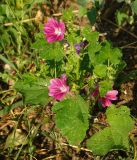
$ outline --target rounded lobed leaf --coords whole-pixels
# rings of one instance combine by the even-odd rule
[[[110,125],[110,127],[108,127],[98,132],[91,137],[87,142],[87,147],[93,151],[93,154],[102,156],[106,154],[110,151],[114,149],[129,149],[129,141],[128,137],[129,131],[131,131],[132,130],[134,126],[134,122],[131,118],[129,109],[125,106],[121,106],[120,108],[116,108],[115,105],[113,105],[109,108],[108,108],[106,113],[108,122]]]
[[[70,144],[74,145],[78,145],[82,142],[85,137],[87,129],[88,129],[89,123],[88,119],[89,117],[89,108],[88,104],[84,101],[82,97],[78,96],[77,96],[70,99],[65,100],[54,105],[52,110],[55,114],[56,112],[55,119],[55,120],[57,128],[59,128],[63,136],[65,136]]]

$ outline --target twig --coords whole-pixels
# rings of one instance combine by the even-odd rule
[[[107,35],[106,31],[105,33],[100,33],[99,36],[102,37],[106,36]]]
[[[52,155],[54,156],[50,156],[43,159],[41,160],[48,160],[51,159],[49,160],[56,158],[58,156],[56,155]]]
[[[135,139],[135,133],[133,132],[131,132],[130,137],[131,140],[133,144],[134,150],[134,156],[133,160],[137,160],[137,148],[136,144],[137,146]],[[134,131],[136,132],[136,130]]]
[[[134,42],[130,43],[120,47],[120,48],[124,49],[122,48],[127,48],[128,46],[131,47],[129,46],[137,43],[137,41]]]
[[[37,21],[35,20],[40,19],[36,16],[35,18],[26,19],[16,23],[26,23],[32,21]],[[55,17],[62,16],[62,13],[56,13],[51,16]],[[7,27],[7,26],[11,26],[15,24],[11,22],[9,23],[2,24]],[[80,11],[79,10],[76,10],[72,11],[74,14],[76,14]]]
[[[83,151],[89,152],[92,153],[92,151],[86,148],[82,148],[84,147],[80,148],[77,146],[72,145],[64,143],[61,143],[62,146],[68,146],[72,148],[79,149]]]
[[[54,13],[56,14],[53,14],[51,15],[55,17],[62,16],[62,13]],[[71,11],[75,14],[79,13],[79,10],[78,10]]]
[[[133,37],[137,39],[137,36],[124,28],[119,26],[111,21],[103,17],[102,18],[102,19],[115,26],[129,34]]]
[[[137,47],[133,46],[126,46],[128,47],[123,47],[125,48],[136,49]],[[121,47],[120,46],[120,48],[121,48]]]
[[[15,122],[14,121],[10,121],[0,127],[0,131],[1,130],[7,126],[11,124],[15,124]]]
[[[125,104],[129,102],[128,100],[124,100],[119,102],[118,102],[116,106],[116,107],[120,107],[120,106]]]
[[[134,150],[134,160],[136,160],[137,159],[137,155],[136,144],[137,143],[133,142]]]
[[[34,18],[23,20],[19,22],[16,23],[25,23],[36,20],[38,19],[36,17]],[[12,23],[5,23],[4,26],[7,26],[5,27],[10,26],[14,25],[15,24],[11,22]]]

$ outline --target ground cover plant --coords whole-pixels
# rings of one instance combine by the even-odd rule
[[[70,159],[91,159],[96,160],[107,159],[115,159],[136,160],[137,156],[136,149],[136,100],[132,94],[132,98],[135,102],[128,105],[127,97],[121,98],[127,94],[128,89],[123,88],[129,83],[136,87],[136,79],[137,75],[136,68],[136,59],[125,56],[126,49],[132,49],[136,52],[135,39],[137,39],[135,28],[136,28],[137,1],[118,0],[116,1],[95,1],[85,0],[81,1],[57,0],[52,1],[48,0],[31,0],[27,1],[23,0],[4,0],[0,2],[0,30],[1,34],[0,47],[0,60],[1,70],[0,77],[1,89],[0,93],[1,97],[0,106],[0,159],[24,159],[31,160],[36,159],[40,160],[53,159],[61,160]],[[134,60],[134,68],[129,66],[132,59]],[[129,39],[122,39],[126,33]],[[133,90],[133,86],[129,91]],[[135,94],[137,89],[134,89]]]

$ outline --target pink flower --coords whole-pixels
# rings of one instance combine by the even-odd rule
[[[118,91],[116,90],[110,90],[112,91],[108,91],[105,96],[107,99],[113,100],[117,100]]]
[[[105,96],[106,97],[100,97],[99,100],[103,107],[108,107],[113,103],[111,101],[117,100],[118,96],[117,98],[118,92],[117,90],[110,90],[112,91],[108,91]]]
[[[65,26],[63,22],[59,22],[56,20],[52,18],[53,19],[49,19],[48,21],[44,26],[44,31],[46,38],[49,43],[52,43],[56,41],[61,41],[64,37],[65,30]]]
[[[104,108],[107,107],[108,107],[112,104],[111,100],[108,99],[104,97],[100,97],[99,100],[99,101]]]
[[[50,81],[50,86],[48,87],[49,91],[49,96],[51,96],[55,98],[57,100],[63,100],[66,95],[69,91],[69,87],[66,83],[66,81],[67,79],[65,74],[64,74],[60,77],[62,78],[58,78],[52,79]]]
[[[98,96],[99,97],[99,101],[104,108],[107,107],[109,107],[112,103],[112,101],[117,100],[118,96],[117,98],[118,92],[117,90],[112,90],[107,92],[104,97],[100,97],[99,92],[99,87],[97,86],[95,90],[92,94],[93,97],[97,97]]]

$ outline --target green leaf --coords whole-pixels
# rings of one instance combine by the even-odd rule
[[[84,28],[83,30],[83,34],[86,39],[90,42],[88,46],[88,53],[91,64],[94,66],[96,65],[96,60],[97,62],[96,57],[96,53],[100,51],[102,47],[99,43],[98,41],[99,37],[99,33],[97,32],[92,32],[90,28]]]
[[[111,46],[109,42],[106,42],[104,48],[103,46],[99,54],[96,55],[96,61],[98,62],[95,62],[99,64],[102,63],[108,63],[108,60],[110,64],[112,64],[116,65],[120,63],[122,55],[121,51],[117,48],[111,48]]]
[[[99,84],[99,89],[101,98],[102,97],[104,97],[107,92],[107,91],[112,90],[113,82],[109,80],[104,80],[103,82],[102,80]]]
[[[0,60],[1,60],[6,64],[7,64],[15,70],[17,71],[17,69],[15,65],[14,66],[14,62],[13,64],[12,61],[7,59],[7,58],[2,55],[0,55]]]
[[[106,153],[110,151],[111,147],[112,147],[114,142],[113,143],[113,139],[110,128],[107,128],[94,134],[87,142],[87,146],[91,151],[92,149],[93,154],[99,155],[102,156],[100,155],[105,155]]]
[[[44,34],[39,33],[37,37],[36,38],[36,42],[32,44],[31,48],[35,49],[39,54],[42,59],[49,60],[54,60],[58,61],[62,60],[63,56],[63,46],[58,42],[57,42],[50,44],[48,43],[44,36]]]
[[[15,85],[14,88],[23,95],[25,105],[26,104],[32,104],[36,105],[38,104],[43,105],[47,103],[48,103],[49,99],[48,92],[48,83],[47,81],[43,79],[38,78],[35,80],[36,79],[28,80],[26,79],[22,80],[18,80]],[[45,83],[42,82],[45,81]]]
[[[129,141],[128,137],[129,131],[131,131],[133,129],[134,125],[134,123],[130,116],[130,114],[129,109],[125,106],[121,106],[120,108],[116,108],[113,104],[112,106],[108,108],[106,113],[108,122],[110,125],[110,127],[108,127],[94,134],[87,142],[87,147],[93,151],[93,154],[102,156],[106,154],[110,151],[115,149],[125,149],[123,150],[129,149]]]
[[[3,47],[4,48],[9,45],[10,45],[10,36],[7,32],[6,29],[1,36],[1,42],[0,42]]]
[[[70,21],[72,21],[74,19],[74,15],[73,10],[70,6],[70,8],[66,9],[63,10],[62,19],[67,22]]]
[[[89,27],[85,27],[82,32],[85,38],[90,42],[92,43],[90,44],[97,44],[98,42],[99,36],[99,32],[93,32]]]
[[[61,45],[62,44],[55,42],[57,43],[52,44],[48,44],[48,46],[46,43],[45,49],[44,47],[43,51],[40,52],[40,57],[46,60],[54,60],[58,61],[62,60],[63,56],[63,49]]]
[[[87,144],[88,148],[92,150],[93,154],[102,156],[106,154],[110,151],[114,149],[125,149],[129,147],[129,142],[127,137],[121,136],[123,135],[112,128],[106,128],[102,130],[103,131],[98,132],[91,137],[88,141]]]
[[[78,16],[81,17],[82,17],[87,14],[87,9],[85,7],[81,6],[79,8],[79,12]]]
[[[71,98],[58,103],[53,106],[53,112],[56,113],[55,120],[57,128],[59,128],[61,131],[62,135],[66,137],[69,143],[73,145],[78,145],[82,142],[86,135],[86,132],[88,128],[89,124],[88,120],[89,116],[89,108],[88,104],[84,101],[82,97],[78,96]]]
[[[12,42],[13,41],[14,44],[15,42],[18,43],[18,38],[17,38],[19,35],[18,30],[12,27],[9,27],[8,30],[9,35],[10,33],[12,40],[13,38]]]
[[[87,16],[91,24],[94,24],[96,20],[97,12],[96,8],[92,7],[92,9],[87,12]]]
[[[117,109],[117,108],[114,107],[116,106],[111,106],[113,107],[108,108],[106,112],[107,118],[107,119],[109,123],[112,127],[117,129],[119,127],[121,132],[123,133],[127,133],[127,135],[130,130],[131,132],[131,128],[132,129],[134,125],[132,124],[134,124],[133,121],[130,116],[130,109],[125,106],[121,106],[121,107]],[[118,122],[122,122],[123,123],[120,123]],[[121,120],[122,118],[122,121]]]
[[[5,17],[0,15],[0,23],[3,23],[5,18]]]
[[[101,45],[98,43],[94,44],[96,43],[91,43],[88,47],[88,53],[91,64],[94,66],[98,64],[97,61],[98,63],[96,53],[100,51],[101,49]]]
[[[36,3],[40,3],[45,2],[46,4],[47,0],[24,0],[25,5],[26,4],[29,4],[34,5]],[[17,1],[18,1],[19,0],[17,0]]]
[[[22,1],[24,2],[24,7],[25,5],[24,10],[28,10],[33,9],[31,8],[35,5],[33,4],[39,3],[43,3],[41,2],[47,3],[49,1],[47,0],[26,0]],[[17,0],[16,0],[17,2],[19,1]]]
[[[105,77],[107,72],[107,66],[102,64],[97,65],[95,66],[93,71],[94,73],[95,74],[101,78]]]
[[[137,13],[137,0],[133,1],[135,2],[132,2],[131,6],[132,10],[136,15]]]
[[[123,11],[123,13],[119,11],[117,11],[116,14],[117,22],[120,27],[124,21],[125,20],[126,20],[130,17],[125,13]]]
[[[77,0],[77,3],[82,6],[86,6],[88,2],[91,2],[91,0]]]
[[[6,15],[7,7],[9,7],[5,4],[1,4],[0,7],[0,15]]]

